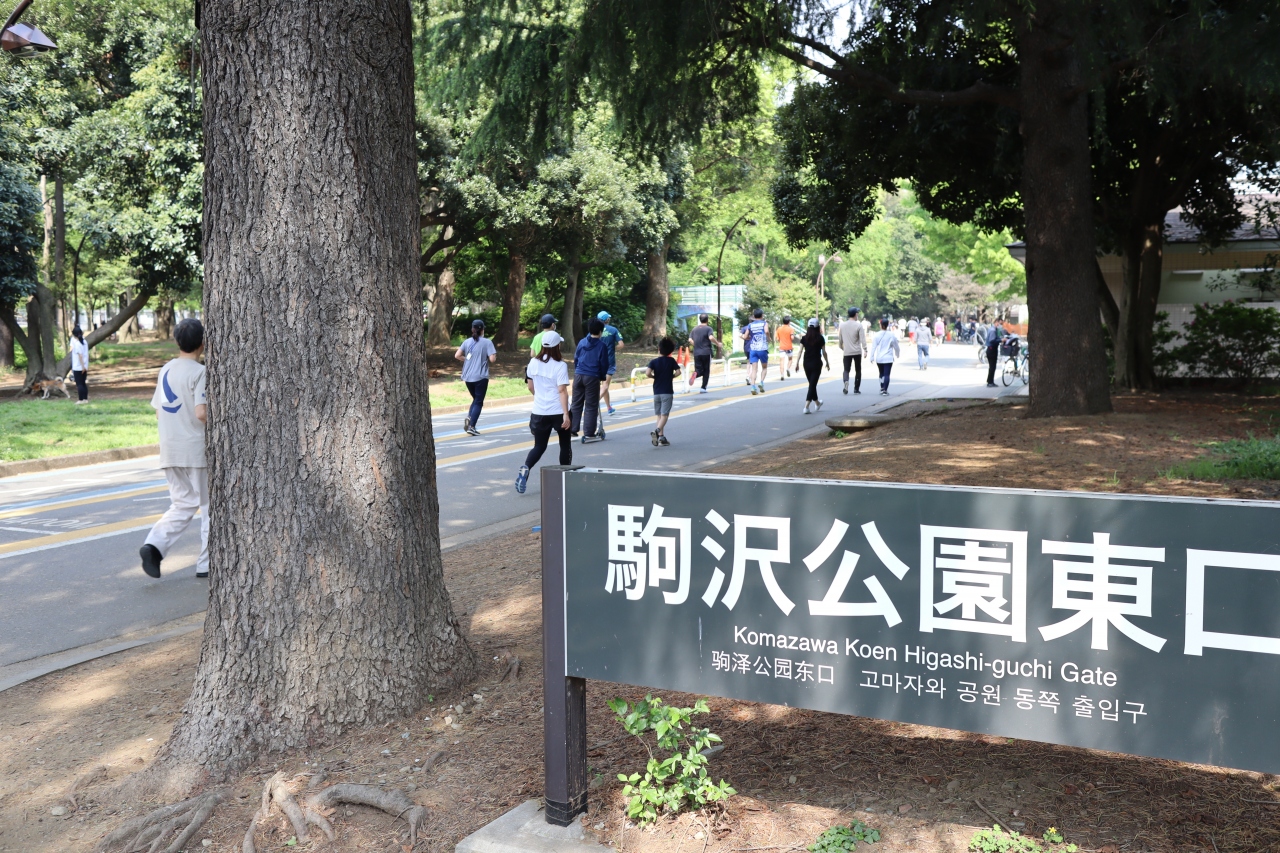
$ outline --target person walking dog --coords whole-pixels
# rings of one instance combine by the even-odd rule
[[[77,391],[77,405],[88,402],[87,375],[89,360],[89,349],[81,327],[77,324],[72,331],[71,351],[72,359],[72,369]]]

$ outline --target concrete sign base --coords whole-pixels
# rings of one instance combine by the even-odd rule
[[[556,826],[546,823],[538,800],[530,800],[508,812],[458,843],[455,849],[456,853],[597,853],[609,849],[588,838],[580,822],[575,820],[568,826]]]

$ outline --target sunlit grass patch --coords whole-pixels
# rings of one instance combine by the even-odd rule
[[[1251,435],[1247,438],[1211,443],[1208,455],[1172,467],[1161,475],[1168,479],[1213,480],[1238,479],[1280,479],[1280,435],[1269,438],[1258,438]]]

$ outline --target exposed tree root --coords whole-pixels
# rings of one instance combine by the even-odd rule
[[[300,844],[310,840],[308,826],[314,826],[320,829],[330,841],[336,840],[336,834],[331,823],[312,807],[302,808],[285,782],[285,774],[278,772],[264,785],[260,807],[251,820],[242,843],[242,853],[256,853],[254,838],[257,824],[269,815],[272,803],[276,804],[290,821],[295,837]]]
[[[307,807],[311,812],[322,813],[341,803],[363,805],[379,809],[395,817],[405,819],[410,829],[410,847],[415,846],[418,829],[427,816],[426,808],[413,803],[402,790],[394,789],[383,789],[367,785],[343,783],[331,786],[307,798]]]
[[[210,816],[215,807],[227,797],[227,791],[219,789],[165,807],[126,822],[104,838],[95,849],[95,853],[161,853],[177,853],[182,850]],[[165,843],[173,833],[178,833],[166,847]]]
[[[73,810],[78,808],[77,794],[82,790],[108,777],[107,767],[98,765],[76,779],[69,788],[64,797]]]
[[[513,681],[518,680],[520,670],[521,662],[519,657],[510,656],[508,661],[508,665],[502,675],[498,680],[499,684],[503,682],[510,676]]]

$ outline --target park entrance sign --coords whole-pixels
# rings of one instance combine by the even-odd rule
[[[543,553],[548,821],[563,822],[585,807],[585,730],[581,705],[586,678],[1268,772],[1280,769],[1280,503],[1129,496],[550,468],[543,479]]]

